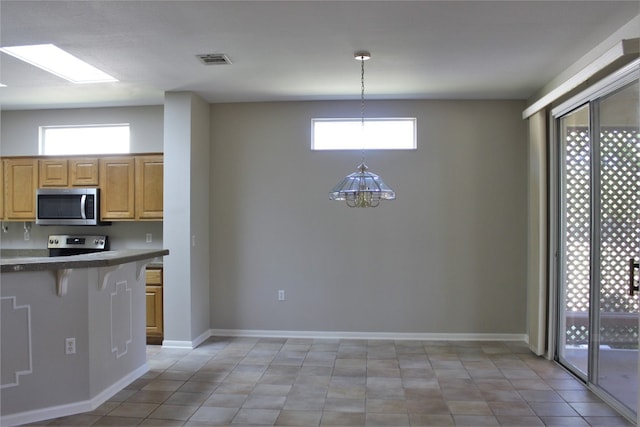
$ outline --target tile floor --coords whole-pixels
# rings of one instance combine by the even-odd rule
[[[227,425],[238,426],[261,425],[316,426],[333,425],[412,426],[632,426],[557,365],[530,353],[524,343],[351,340],[250,338],[225,338],[215,337],[193,350],[164,349],[158,346],[148,346],[150,371],[93,412],[39,422],[31,425],[98,426],[202,426]]]

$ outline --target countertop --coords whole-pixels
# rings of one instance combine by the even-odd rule
[[[127,249],[125,250],[118,250],[99,252],[87,254],[57,257],[39,256],[12,256],[8,256],[3,252],[0,261],[0,272],[4,273],[13,272],[32,271],[53,270],[81,268],[104,267],[160,257],[170,254],[167,249],[158,249],[152,250],[146,249]],[[153,264],[157,264],[156,260]]]

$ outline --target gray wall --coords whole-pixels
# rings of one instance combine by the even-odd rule
[[[418,151],[369,152],[366,159],[371,171],[378,174],[397,192],[397,199],[373,209],[351,209],[340,202],[328,201],[328,192],[341,178],[354,171],[360,159],[360,152],[310,152],[310,122],[312,117],[359,117],[358,102],[302,102],[211,105],[211,328],[218,329],[429,333],[526,333],[526,239],[527,143],[526,124],[521,117],[524,101],[371,101],[366,104],[368,116],[416,116],[418,120]],[[286,291],[286,301],[277,302],[277,289]]]
[[[204,160],[210,158],[210,231],[205,230],[196,211],[183,218],[197,226],[180,227],[187,251],[199,256],[210,248],[210,328],[233,329],[432,333],[525,333],[527,127],[520,115],[525,103],[520,101],[367,101],[367,115],[418,117],[418,151],[367,153],[367,164],[397,191],[397,200],[373,209],[350,209],[341,203],[328,201],[328,191],[344,176],[354,171],[361,157],[359,152],[310,152],[310,122],[313,117],[359,117],[358,102],[311,102],[228,104],[211,105],[210,154],[201,146],[202,132],[197,124],[191,161],[199,165],[191,180],[206,179]],[[163,107],[135,107],[118,109],[56,110],[2,112],[2,155],[36,155],[38,124],[67,123],[78,116],[92,122],[101,117],[131,117],[134,151],[163,151]],[[157,223],[117,224],[104,231],[126,247],[143,246],[145,232],[154,232],[154,244],[160,243],[164,225]],[[198,336],[206,282],[199,270],[191,270],[198,283],[186,299],[200,302],[191,314],[197,317],[183,333],[179,325],[166,324],[172,340],[188,340]],[[22,223],[15,223],[3,237],[2,247],[41,247],[50,228],[33,226],[31,242],[23,242]],[[180,217],[180,204],[166,198],[165,214]],[[277,289],[286,290],[286,301],[277,302]],[[193,207],[207,200],[191,193]],[[177,267],[175,279],[182,283],[186,276]],[[200,246],[207,239],[201,233],[210,233],[210,246]],[[196,248],[190,248],[189,236],[196,235]],[[175,176],[186,176],[184,167],[177,167]],[[172,248],[172,256],[178,256],[177,246]]]
[[[130,123],[130,145],[132,153],[155,152],[163,152],[163,106],[146,106],[144,107],[125,107],[47,110],[5,111],[0,112],[1,123],[0,132],[0,156],[29,156],[38,155],[39,133],[39,126],[56,125],[72,125]]]

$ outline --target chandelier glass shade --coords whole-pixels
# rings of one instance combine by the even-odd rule
[[[375,207],[379,205],[380,201],[384,199],[389,200],[395,199],[395,192],[385,184],[379,176],[373,173],[367,171],[367,166],[362,162],[358,168],[358,172],[353,173],[347,176],[331,191],[329,196],[331,200],[345,201],[349,207]]]
[[[329,195],[330,200],[345,201],[348,207],[374,207],[378,206],[381,200],[395,200],[395,192],[383,182],[383,180],[377,175],[368,171],[365,161],[364,141],[363,140],[362,158],[361,162],[356,171],[342,179],[332,190]],[[369,52],[360,51],[354,54],[355,59],[361,61],[361,114],[362,136],[364,138],[364,61],[370,59],[371,56]]]

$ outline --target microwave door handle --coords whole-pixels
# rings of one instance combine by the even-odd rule
[[[81,218],[84,220],[86,220],[86,195],[82,195],[81,198]]]

